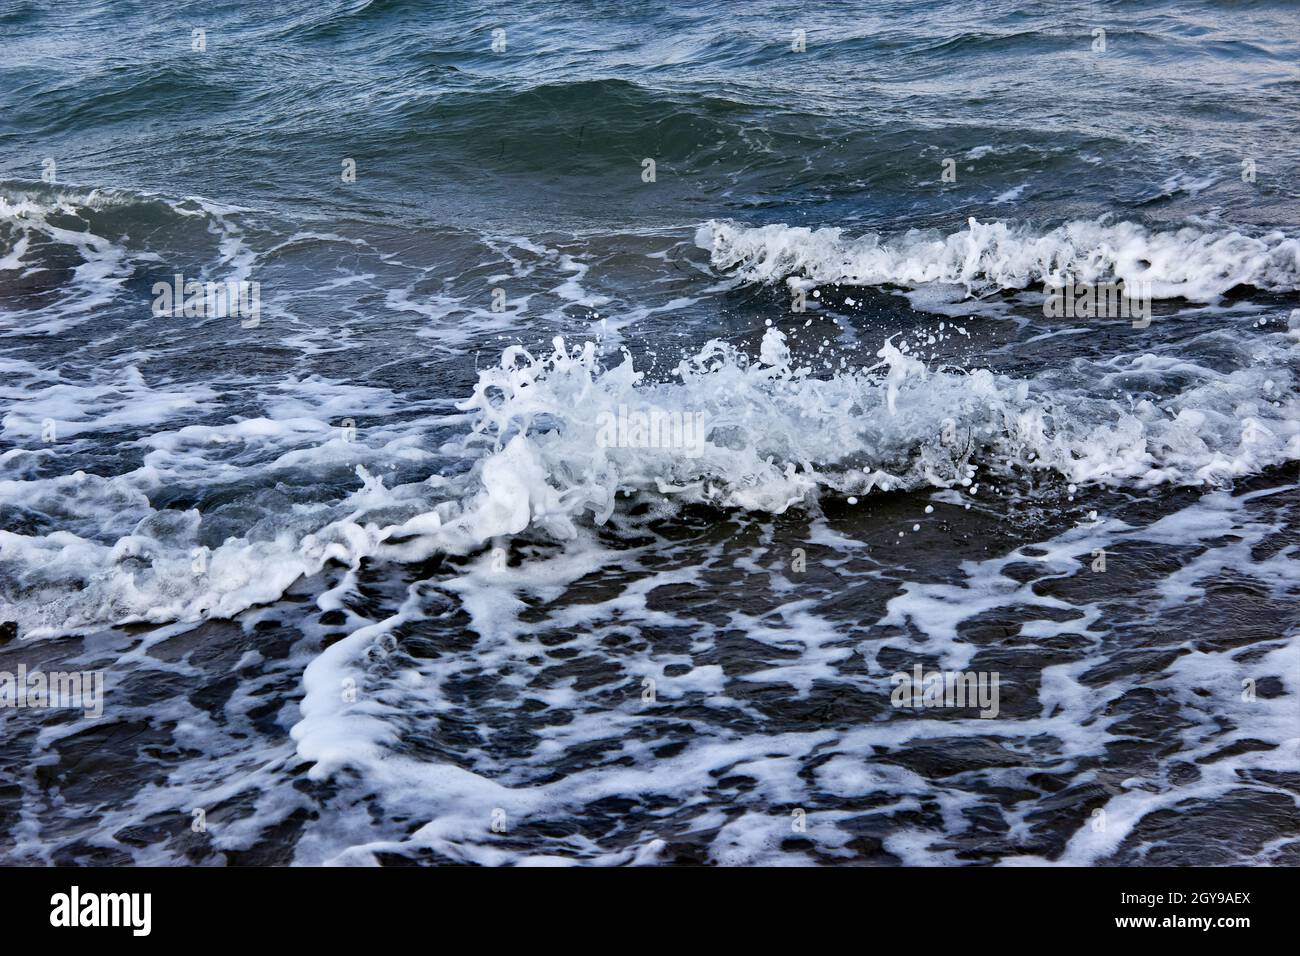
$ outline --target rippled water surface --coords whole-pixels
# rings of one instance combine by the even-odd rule
[[[0,862],[297,863],[1300,864],[1300,139],[1300,15],[1288,2],[1024,3],[479,4],[321,0],[264,4],[9,1],[0,17],[0,678],[34,671],[103,673],[103,715],[32,706],[0,708]],[[997,710],[895,706],[895,675],[916,669],[998,676]],[[1044,285],[1117,282],[1152,293],[1148,318],[1048,316]],[[155,283],[257,283],[256,320],[222,309],[157,316]],[[650,409],[702,427],[695,441],[610,440],[609,423]]]

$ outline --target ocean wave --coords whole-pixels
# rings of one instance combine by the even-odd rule
[[[794,277],[814,283],[914,286],[930,283],[961,284],[971,293],[1024,289],[1034,285],[1117,280],[1129,284],[1148,284],[1153,298],[1210,301],[1239,286],[1283,293],[1300,289],[1300,241],[1277,230],[1254,235],[1233,229],[1212,230],[1192,227],[1160,232],[1130,221],[1072,221],[1044,231],[1022,224],[970,220],[965,229],[947,235],[913,230],[893,237],[872,233],[850,238],[839,228],[812,229],[781,224],[753,227],[725,221],[708,221],[697,231],[696,244],[709,252],[714,268],[733,271],[748,282],[771,283]]]
[[[177,270],[196,276],[204,264],[218,270],[222,279],[246,279],[253,255],[244,242],[238,215],[246,210],[193,196],[177,199],[139,191],[25,183],[0,181],[0,336],[58,332],[78,323],[103,319],[103,309],[136,296],[146,305],[149,283],[133,289],[134,279],[169,276]]]
[[[472,424],[462,437],[442,449],[458,466],[422,482],[386,487],[381,477],[357,466],[363,486],[344,500],[270,515],[251,534],[229,536],[194,569],[202,516],[144,509],[137,528],[114,542],[98,542],[64,530],[44,535],[0,531],[1,617],[20,619],[25,633],[46,634],[110,623],[226,617],[279,596],[293,581],[335,562],[355,568],[368,559],[407,562],[474,552],[496,540],[527,533],[563,543],[608,520],[622,499],[651,500],[663,514],[684,503],[775,514],[816,502],[823,493],[852,496],[929,487],[976,495],[981,487],[1038,474],[1063,483],[1119,486],[1216,485],[1300,458],[1300,406],[1291,369],[1300,337],[1300,309],[1289,330],[1239,342],[1232,368],[1217,370],[1174,359],[1179,386],[1167,395],[1127,393],[1115,386],[1127,375],[1148,379],[1160,372],[1160,357],[1139,355],[1066,383],[1059,376],[1020,380],[983,369],[929,368],[892,339],[884,342],[873,365],[821,379],[795,366],[783,332],[769,327],[756,359],[718,339],[679,363],[670,381],[648,382],[629,356],[607,368],[590,342],[575,348],[558,337],[541,357],[511,346],[458,406]],[[158,491],[157,474],[101,479],[90,476],[6,483],[6,500],[40,502],[56,492],[68,508],[102,509],[125,495]],[[691,443],[611,425],[649,412],[702,427]]]

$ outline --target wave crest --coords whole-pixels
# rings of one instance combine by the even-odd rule
[[[892,238],[873,233],[850,239],[839,228],[812,229],[781,224],[753,227],[722,221],[708,221],[697,231],[696,244],[709,252],[715,268],[735,271],[746,281],[770,283],[798,276],[814,283],[914,286],[933,282],[961,285],[973,293],[1027,288],[1035,284],[1121,280],[1127,284],[1148,283],[1153,297],[1209,301],[1241,285],[1279,293],[1300,288],[1300,241],[1276,231],[1253,237],[1237,230],[1211,231],[1188,227],[1172,231],[1154,231],[1133,222],[1072,221],[1044,232],[1005,222],[982,223],[971,217],[965,229],[948,235],[914,230]]]
[[[160,535],[150,517],[117,543],[99,543],[62,530],[46,535],[0,531],[0,596],[12,603],[0,615],[22,619],[25,633],[55,633],[96,624],[224,617],[276,597],[296,579],[335,561],[355,568],[365,559],[420,561],[436,554],[468,554],[501,537],[529,532],[564,541],[610,518],[620,496],[638,496],[670,511],[677,502],[778,513],[828,492],[849,495],[930,487],[978,493],[980,485],[1039,472],[1067,482],[1134,486],[1216,484],[1300,458],[1300,405],[1292,372],[1300,323],[1292,331],[1221,345],[1238,349],[1232,370],[1223,372],[1149,354],[1072,379],[1016,379],[984,369],[929,368],[889,339],[873,365],[820,379],[794,366],[782,332],[768,328],[757,359],[718,339],[681,361],[668,381],[649,383],[628,356],[606,368],[590,342],[574,349],[557,337],[549,354],[538,357],[517,346],[506,350],[498,366],[483,370],[471,395],[459,405],[473,427],[442,451],[459,463],[453,474],[389,488],[359,466],[363,487],[341,501],[316,509],[313,532],[306,513],[268,533],[229,538],[209,555],[203,575],[191,571],[198,519]],[[699,417],[704,427],[694,448],[638,440],[608,430],[612,419],[648,410]],[[1175,366],[1183,386],[1173,393],[1125,394],[1115,384],[1129,375],[1158,376],[1163,363]],[[89,497],[91,508],[114,488]],[[130,475],[107,482],[133,484]]]

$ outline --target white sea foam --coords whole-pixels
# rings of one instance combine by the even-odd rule
[[[751,350],[714,340],[655,382],[630,357],[603,359],[597,346],[556,340],[539,354],[511,347],[450,414],[442,401],[311,376],[265,386],[254,410],[214,420],[220,384],[185,391],[135,364],[84,383],[6,358],[0,437],[21,446],[4,453],[0,499],[20,520],[0,533],[0,615],[35,637],[119,622],[227,618],[280,597],[296,580],[342,562],[317,607],[345,613],[347,635],[316,654],[327,627],[301,619],[302,646],[291,664],[261,663],[257,678],[242,676],[227,713],[259,709],[303,676],[304,696],[291,743],[249,749],[246,729],[227,740],[209,714],[180,695],[165,705],[179,745],[210,752],[156,788],[145,787],[108,815],[111,833],[138,819],[251,794],[255,809],[213,830],[213,847],[240,851],[298,810],[300,795],[276,780],[304,761],[341,796],[295,845],[298,862],[374,862],[376,854],[426,848],[448,858],[486,863],[655,863],[680,831],[650,815],[642,832],[545,837],[523,850],[486,832],[493,813],[528,822],[599,818],[602,803],[659,795],[679,805],[715,862],[790,862],[788,806],[818,805],[822,794],[869,797],[885,851],[909,863],[959,862],[947,839],[982,802],[975,789],[945,786],[879,757],[970,739],[1055,740],[1062,758],[1087,764],[1127,732],[1106,708],[1149,674],[1089,682],[1107,626],[1101,607],[1040,594],[1006,568],[1037,559],[1054,574],[1082,573],[1094,550],[1141,542],[1214,547],[1150,581],[1143,599],[1157,613],[1195,606],[1212,577],[1239,568],[1283,598],[1296,578],[1291,553],[1258,547],[1280,528],[1247,514],[1251,498],[1217,493],[1138,532],[1117,521],[1089,522],[1024,552],[966,562],[953,578],[904,580],[872,626],[887,629],[859,645],[838,616],[786,580],[785,603],[767,613],[729,608],[725,625],[649,598],[658,587],[702,587],[714,557],[763,576],[774,554],[712,546],[707,560],[621,580],[594,602],[564,600],[569,587],[612,566],[635,567],[639,548],[606,549],[593,529],[629,497],[667,515],[681,501],[776,515],[827,496],[934,487],[936,503],[978,503],[977,484],[1031,474],[1067,484],[1214,486],[1300,457],[1295,372],[1300,346],[1300,309],[1287,324],[1265,307],[1274,330],[1217,329],[1137,354],[1072,360],[1022,377],[924,363],[895,335],[868,366],[813,373],[800,367],[784,334],[771,328]],[[967,667],[976,648],[960,632],[973,619],[1010,607],[1044,612],[1020,627],[1020,637],[1079,642],[1083,658],[1042,668],[1034,715],[986,721],[875,721],[771,733],[752,700],[755,687],[800,702],[839,687],[860,696],[889,691],[881,651],[915,653],[917,634],[943,667]],[[1125,789],[1108,796],[1109,835],[1078,826],[1063,858],[1080,864],[1107,858],[1152,810],[1230,794],[1241,772],[1286,770],[1290,758],[1278,750],[1218,758],[1195,786]],[[345,602],[367,559],[402,561],[482,551],[444,576],[411,585],[405,600],[368,619]],[[539,626],[521,612],[544,605],[553,626],[633,687],[614,704],[531,662]],[[479,672],[556,711],[524,758],[503,757],[491,737],[512,702],[482,694],[466,708],[456,689]],[[699,450],[599,441],[609,414],[649,407],[703,417],[706,439]],[[428,599],[435,588],[467,615],[474,650],[378,667],[376,654],[441,613]],[[1163,679],[1173,687],[1294,673],[1296,637],[1288,631],[1260,665],[1247,668],[1226,651],[1197,651]],[[673,757],[654,753],[676,730],[649,733],[636,682],[649,677],[664,704],[698,705],[742,719],[698,723]],[[144,459],[123,458],[123,473],[60,473],[46,466],[117,429]],[[863,810],[809,809],[809,839],[821,853],[851,857]],[[1240,733],[1280,743],[1294,739],[1293,684],[1256,710],[1240,709]],[[712,652],[737,631],[774,654],[766,664],[734,674]],[[477,726],[486,745],[462,747],[450,760],[409,746],[437,739],[441,722]],[[654,627],[691,633],[690,648],[656,644],[609,656],[605,639]],[[547,556],[495,574],[489,549],[521,534]],[[804,544],[830,548],[849,577],[850,553],[866,551],[816,518]],[[185,628],[151,630],[129,659],[192,677],[188,661],[157,662],[148,649]],[[202,512],[161,500],[183,483],[201,484],[222,505]],[[727,815],[702,796],[730,776],[754,782]],[[978,771],[1009,793],[1041,762]],[[912,299],[929,306],[975,284],[922,284]],[[1035,827],[1027,805],[1004,810],[1015,833]],[[365,413],[362,440],[344,440],[337,422]],[[25,852],[50,859],[30,825],[15,838]],[[1225,742],[1207,732],[1185,749],[1207,757]],[[281,603],[240,617],[245,629],[285,610]],[[608,760],[564,761],[616,741]],[[40,442],[44,419],[56,422],[60,443]],[[138,853],[138,862],[169,860],[162,845]],[[351,703],[339,691],[351,679],[366,692]],[[1073,606],[1082,616],[1059,622],[1049,614]],[[947,825],[941,834],[926,807],[937,805]],[[402,465],[405,484],[385,477]]]
[[[61,194],[46,203],[27,196],[14,197],[12,201],[0,195],[0,221],[16,233],[14,248],[0,261],[0,271],[9,271],[28,276],[46,270],[26,260],[31,238],[69,247],[79,255],[81,262],[73,268],[67,284],[70,300],[60,303],[57,318],[48,319],[44,311],[24,316],[23,326],[28,333],[56,331],[71,323],[91,316],[115,300],[129,277],[128,255],[125,249],[111,240],[88,231],[81,231],[57,224],[58,218],[74,216],[78,204],[99,208],[117,203],[116,195],[93,192],[75,199]],[[0,309],[0,317],[4,317],[7,311]]]
[[[812,229],[781,224],[753,227],[725,221],[709,221],[697,231],[696,244],[709,252],[715,268],[735,271],[746,280],[771,283],[795,277],[818,283],[914,286],[929,283],[959,284],[971,292],[1027,288],[1034,285],[1121,280],[1127,283],[1149,283],[1154,297],[1208,301],[1240,285],[1275,291],[1300,289],[1300,240],[1276,231],[1252,235],[1232,229],[1212,230],[1192,227],[1160,232],[1129,221],[1072,221],[1046,231],[1004,222],[981,223],[971,217],[965,229],[946,235],[915,230],[891,237],[872,233],[850,238],[839,228]]]
[[[171,541],[154,538],[147,496],[162,485],[180,444],[210,446],[214,435],[269,443],[284,467],[299,460],[282,445],[328,434],[316,420],[250,421],[216,430],[191,426],[146,440],[156,450],[141,471],[111,479],[82,476],[5,483],[6,498],[44,511],[53,494],[65,499],[56,510],[86,509],[48,536],[0,532],[0,559],[8,573],[12,606],[1,611],[37,634],[124,620],[160,621],[229,615],[277,596],[297,576],[312,573],[331,560],[353,566],[368,556],[409,562],[441,553],[466,554],[499,537],[529,532],[562,541],[575,538],[581,525],[606,522],[621,496],[648,496],[665,508],[682,501],[777,514],[829,491],[849,495],[924,487],[968,489],[974,476],[1047,471],[1071,483],[1213,485],[1300,457],[1300,409],[1288,364],[1298,344],[1283,332],[1216,344],[1237,350],[1237,367],[1224,371],[1152,354],[1108,362],[1095,370],[1095,381],[1050,374],[1024,381],[982,370],[931,368],[885,341],[874,365],[821,379],[794,367],[784,334],[773,328],[766,332],[757,361],[717,339],[678,365],[671,381],[648,383],[629,357],[608,368],[590,344],[571,349],[561,338],[540,358],[512,346],[459,406],[473,428],[441,452],[461,465],[454,476],[386,488],[382,477],[357,466],[363,487],[335,505],[318,504],[259,519],[255,536],[237,535],[212,549],[208,574],[189,572],[196,533],[170,531]],[[707,438],[691,455],[672,447],[611,447],[598,440],[602,425],[624,405],[703,415]],[[66,529],[92,526],[107,508],[140,524],[115,543],[92,540]],[[1160,398],[1123,391],[1160,380],[1166,367],[1184,386]],[[391,452],[408,458],[419,453],[399,443]],[[346,444],[333,439],[328,446],[352,454]]]

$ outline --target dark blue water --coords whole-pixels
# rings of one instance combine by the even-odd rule
[[[1300,350],[1300,16],[1290,3],[475,4],[426,2],[100,3],[9,0],[0,11],[0,697],[17,669],[101,673],[104,713],[6,704],[0,711],[0,858],[7,862],[520,862],[1293,864],[1300,860],[1300,573],[1296,533]],[[922,669],[1000,675],[999,713],[894,706],[892,677]],[[1148,319],[1048,315],[1046,288],[1119,281],[1150,294]],[[157,308],[158,287],[174,278],[257,290],[257,310]],[[603,426],[649,408],[701,426],[698,439],[640,444]]]

